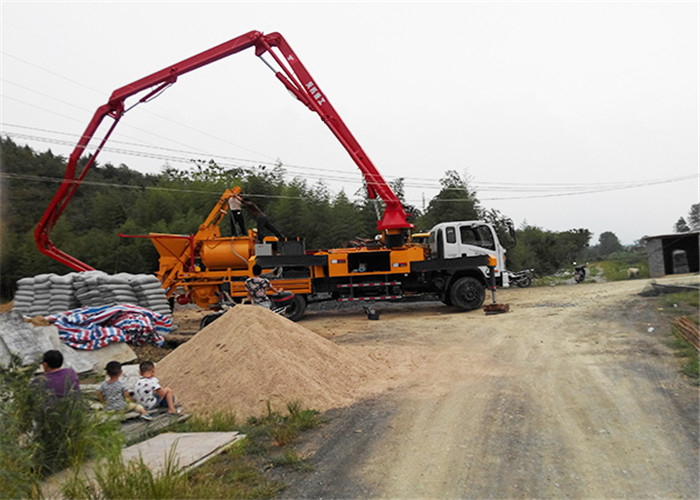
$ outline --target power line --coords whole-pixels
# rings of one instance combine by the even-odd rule
[[[144,189],[177,192],[184,192],[208,194],[216,194],[220,195],[220,191],[196,190],[181,188],[169,188],[158,186],[149,186],[109,183],[105,182],[83,180],[81,184],[116,188],[139,189]],[[63,183],[65,179],[61,178],[23,174],[0,172],[0,178],[28,180],[39,182],[44,182]],[[556,197],[579,195],[595,193],[600,192],[600,190],[588,190],[575,193],[562,193],[547,195],[537,195],[521,197],[512,197],[482,198],[478,201],[511,200]],[[641,183],[635,186],[612,188],[607,191],[633,188],[651,185],[676,182],[698,176],[687,176],[683,178],[670,179],[651,182]],[[251,197],[278,199],[296,199],[303,200],[304,197],[283,195],[260,195],[250,194]],[[460,198],[444,199],[434,198],[431,202],[441,203],[474,201],[474,198]],[[417,204],[420,200],[409,199],[406,203]],[[68,181],[73,182],[77,183],[77,181]]]
[[[38,65],[30,62],[1,50],[0,49],[0,54],[9,57],[25,64],[62,79],[86,89],[90,90],[104,96],[104,91],[93,88],[81,82],[72,79],[48,69]]]
[[[502,192],[543,193],[532,196],[482,198],[489,201],[553,197],[619,190],[676,182],[698,178],[697,174],[672,178],[598,183],[540,183],[474,182],[473,187],[479,192]],[[250,170],[254,167],[244,163],[275,166],[279,165],[286,170],[295,169],[300,170],[305,177],[331,181],[346,182],[359,185],[361,181],[358,175],[344,171],[292,165],[216,155],[209,155],[213,160],[220,159],[217,163],[222,166]],[[119,141],[110,141],[135,147],[144,147],[191,155],[187,157],[105,146],[104,150],[116,153],[147,158],[187,164],[204,160],[195,158],[197,154],[183,150]],[[73,145],[71,141],[5,131],[7,136],[65,145]],[[3,123],[3,125],[69,136],[74,136],[74,134]],[[441,189],[439,184],[420,184],[404,183],[404,186],[436,190]],[[445,190],[461,191],[469,186],[463,186]],[[340,176],[328,176],[329,171],[341,174]],[[324,172],[314,175],[307,171],[315,171]]]
[[[147,109],[143,111],[159,118],[170,122],[187,129],[208,137],[218,140],[222,142],[268,158],[273,158],[272,156],[259,152],[214,135],[196,128],[159,114]],[[28,65],[77,85],[84,87],[100,94],[104,96],[104,92],[93,88],[38,65],[12,55],[4,51],[0,51],[0,53]],[[65,102],[21,85],[15,84],[25,89],[55,100],[65,103]],[[152,133],[148,130],[140,129],[145,132]],[[18,99],[12,99],[21,103]],[[140,104],[138,101],[134,106]],[[155,134],[152,134],[162,138],[164,138]],[[6,80],[9,83],[13,83]]]
[[[169,188],[161,186],[148,186],[128,184],[121,184],[105,182],[83,180],[82,182],[74,181],[67,181],[65,182],[83,185],[105,187],[125,189],[130,189],[189,193],[222,195],[221,191],[188,189],[184,188]],[[0,172],[0,178],[26,180],[40,182],[62,183],[66,180],[62,178],[23,174]],[[303,199],[303,197],[279,195],[264,195],[250,194],[246,193],[246,196],[253,198],[296,199]]]
[[[355,174],[342,171],[342,175],[351,175],[351,177],[329,177],[328,172],[333,170],[325,168],[322,169],[291,164],[285,164],[286,170],[300,170],[305,177],[310,177],[323,180],[327,180],[339,182],[348,182],[354,184],[361,184],[361,182]],[[209,137],[264,156],[271,158],[271,156],[260,153],[253,150],[226,140],[177,121],[148,110],[144,110],[149,114]],[[151,153],[137,153],[124,150],[120,150],[110,147],[104,147],[105,151],[143,157],[153,159],[162,159],[166,161],[183,162],[189,163],[193,161],[193,158],[182,159],[184,158],[168,157]],[[394,177],[394,179],[406,179],[418,181],[416,183],[408,182],[404,182],[404,187],[411,188],[433,189],[435,190],[440,189],[440,185],[435,183],[434,179],[427,179],[403,177]],[[37,91],[22,85],[3,79],[3,81],[16,85],[29,91],[48,98],[77,108],[87,112],[91,111],[86,109]],[[35,64],[29,62],[5,52],[2,53],[29,65],[73,83],[78,83],[71,79]],[[3,96],[20,103],[60,116],[76,121],[78,120],[67,116],[15,98]],[[507,183],[499,183],[496,189],[486,189],[487,184],[474,184],[478,190],[480,185],[484,190],[508,191]],[[161,138],[172,142],[176,142],[169,138],[155,134],[148,130],[133,126],[125,123],[126,126]],[[35,137],[26,136],[23,138],[57,144],[71,145],[63,142]],[[235,159],[235,161],[248,161],[263,164],[271,164],[271,162],[252,160]],[[305,172],[308,170],[318,170],[324,173],[312,176]],[[198,150],[210,157],[227,158],[222,156],[209,154],[201,150]],[[532,191],[519,187],[514,189],[520,191]],[[239,165],[233,164],[233,168],[246,168]],[[158,146],[149,145],[144,147],[158,148]],[[15,137],[22,137],[18,134],[14,134]],[[426,184],[426,182],[432,182],[433,184]],[[575,191],[579,187],[574,187]],[[459,191],[460,188],[453,189]],[[561,189],[556,187],[552,189]],[[97,90],[87,87],[98,92]]]
[[[532,196],[501,197],[481,198],[485,201],[543,198],[590,194],[596,192],[621,190],[687,180],[699,177],[695,175],[668,179],[641,181],[627,181],[596,183],[587,182],[583,187],[580,183],[518,183],[496,182],[474,182],[470,187],[476,191],[487,192],[540,193]],[[347,183],[360,187],[362,182],[358,175],[344,171],[334,171],[342,175],[334,177],[329,176],[327,172],[335,172],[331,169],[310,167],[285,163],[284,168],[294,175],[295,171],[307,178]],[[201,160],[195,158],[195,153],[147,144],[123,143],[130,146],[165,150],[190,155],[185,157],[107,147],[103,150],[115,153],[187,164]],[[451,190],[460,191],[469,187],[443,188],[432,179],[405,177],[394,177],[394,179],[410,180],[403,183],[404,187],[438,190]],[[262,165],[276,165],[277,162],[244,159],[212,154],[199,150],[211,159],[217,158],[222,165],[234,168],[250,169],[251,167],[232,162],[256,163]],[[270,158],[270,155],[263,154],[145,109],[152,115],[203,135]],[[52,71],[2,51],[2,54],[75,84],[102,94],[102,92]],[[10,132],[6,132],[8,136],[19,137],[36,141],[73,146],[72,142]],[[42,96],[87,112],[89,110],[3,78],[2,81],[6,82]],[[3,97],[74,121],[82,121],[3,94]],[[127,123],[126,126],[172,142],[182,143]],[[64,133],[43,129],[42,131],[50,133]],[[323,172],[315,175],[307,173],[310,171]],[[18,125],[9,126],[23,127]]]

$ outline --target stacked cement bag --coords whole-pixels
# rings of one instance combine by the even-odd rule
[[[113,305],[104,303],[104,298],[98,287],[99,283],[97,278],[109,276],[101,271],[87,271],[78,273],[73,280],[73,286],[77,297],[82,307],[96,307],[104,305]]]
[[[98,307],[108,305],[131,304],[140,306],[166,316],[172,316],[165,292],[154,275],[120,273],[113,276],[101,271],[72,272],[62,276],[51,274],[43,274],[18,280],[13,309],[27,316],[45,316],[83,307]]]
[[[15,294],[13,309],[14,309],[23,314],[28,314],[34,300],[33,277],[25,277],[17,281],[17,290]]]
[[[50,297],[48,309],[48,313],[52,314],[74,309],[81,306],[73,287],[73,280],[78,273],[70,273],[63,276],[53,274],[48,278],[51,284],[50,289]]]
[[[39,274],[33,278],[33,288],[34,296],[33,301],[28,313],[29,316],[46,315],[48,312],[51,296],[51,287],[50,274]]]
[[[131,285],[138,299],[138,305],[163,315],[170,316],[171,312],[164,290],[161,286],[160,281],[153,275],[142,274],[133,276],[131,281]]]
[[[114,275],[108,275],[104,274],[97,277],[97,287],[102,296],[103,305],[108,305],[127,304],[140,305],[143,307],[148,307],[140,303],[134,290],[132,287],[131,282],[133,275],[125,273],[121,273]]]

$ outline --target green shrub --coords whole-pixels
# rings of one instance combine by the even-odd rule
[[[599,268],[602,270],[603,276],[607,281],[617,281],[631,279],[636,279],[628,277],[628,268],[634,268],[640,269],[637,278],[649,278],[648,267],[646,260],[631,260],[628,254],[622,254],[624,258],[615,258],[616,254],[612,254],[608,260],[596,262],[590,264],[590,269]]]
[[[68,498],[110,499],[119,498],[142,499],[184,498],[189,489],[186,475],[178,473],[179,465],[176,460],[173,447],[166,458],[165,467],[162,471],[154,475],[145,463],[141,457],[124,463],[120,455],[111,457],[101,461],[94,469],[94,479],[89,479],[77,475],[63,487],[63,494]]]
[[[184,432],[225,432],[237,430],[235,414],[223,412],[217,412],[205,417],[194,415],[186,421],[176,426],[176,430]]]
[[[0,460],[0,490],[5,497],[35,498],[40,495],[40,485],[42,480],[49,475],[69,467],[79,467],[88,458],[118,454],[124,439],[118,431],[119,423],[96,414],[79,394],[74,397],[47,400],[44,391],[30,383],[39,364],[22,367],[19,357],[13,357],[9,367],[0,373]]]

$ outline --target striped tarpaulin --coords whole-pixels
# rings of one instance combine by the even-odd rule
[[[160,345],[164,342],[162,335],[168,333],[173,325],[171,318],[142,307],[129,304],[111,306],[85,307],[47,316],[46,318],[58,328],[60,338],[68,345],[76,349],[93,350],[103,347],[114,342],[125,342],[136,345],[142,345],[148,342]]]

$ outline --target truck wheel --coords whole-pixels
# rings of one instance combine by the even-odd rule
[[[475,278],[471,277],[462,277],[455,281],[452,286],[450,292],[450,296],[452,304],[459,309],[465,311],[470,311],[480,308],[483,304],[485,297],[485,289],[481,282]]]
[[[300,295],[295,295],[292,299],[292,303],[284,309],[283,315],[288,319],[295,322],[301,319],[304,315],[307,303],[305,297]]]

